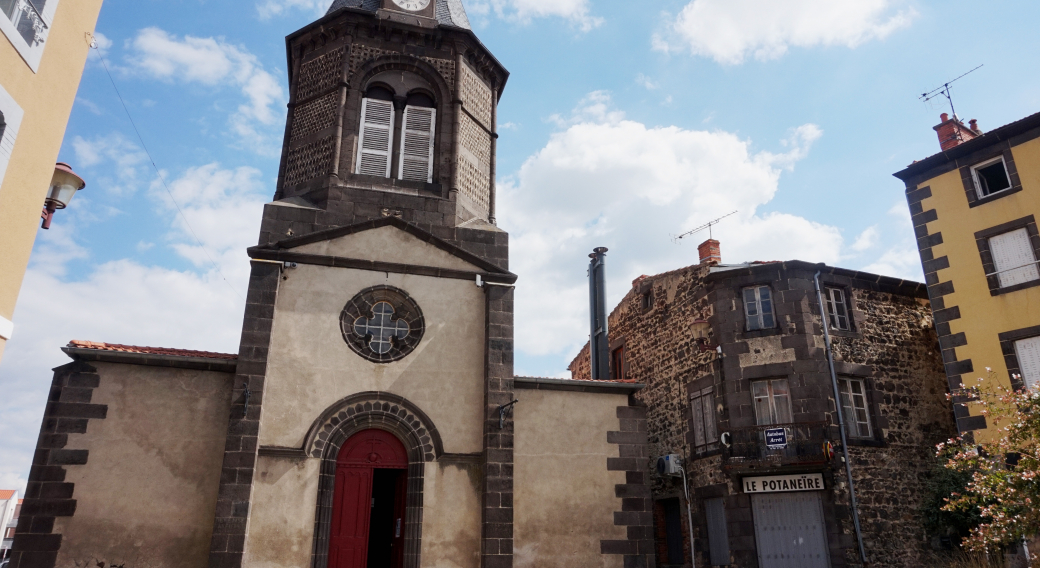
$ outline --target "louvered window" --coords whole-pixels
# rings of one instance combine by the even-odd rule
[[[408,105],[405,109],[401,141],[400,161],[398,177],[403,180],[416,181],[428,183],[432,183],[433,163],[434,136],[436,112],[435,108],[430,108]]]
[[[692,428],[694,443],[694,452],[701,453],[716,449],[718,440],[714,407],[713,389],[710,387],[690,394],[690,405],[692,416]]]
[[[361,125],[358,148],[356,173],[382,177],[386,178],[390,176],[391,160],[391,151],[394,123],[394,111],[392,102],[365,97],[362,101]]]
[[[1026,229],[1022,228],[995,236],[989,239],[990,252],[992,257],[996,275],[1002,288],[1040,279],[1040,274],[1029,235]]]
[[[1021,340],[1015,342],[1015,349],[1022,379],[1027,388],[1034,391],[1040,384],[1040,337],[1033,337]]]

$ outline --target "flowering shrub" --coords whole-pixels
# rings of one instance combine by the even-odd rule
[[[956,395],[967,398],[980,408],[995,438],[980,444],[970,443],[959,437],[937,446],[937,454],[944,462],[947,469],[971,476],[963,492],[954,492],[946,500],[943,510],[949,512],[978,510],[981,520],[961,543],[966,550],[977,552],[995,551],[1017,543],[1040,532],[1040,506],[1040,480],[1040,391],[1023,389],[1016,391],[1000,385],[991,369],[987,368],[988,378],[979,378],[979,386],[964,389]]]

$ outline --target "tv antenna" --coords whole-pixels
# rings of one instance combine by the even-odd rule
[[[711,233],[711,227],[716,224],[718,224],[721,220],[738,212],[736,209],[734,211],[713,220],[705,224],[677,236],[673,237],[673,242],[679,243],[677,242],[685,237],[686,237],[701,231],[705,229],[709,229],[709,238],[712,238]]]
[[[944,96],[948,100],[950,107],[952,116],[956,118],[957,116],[954,107],[950,90],[950,84],[982,67],[981,63],[980,65],[945,83],[941,86],[928,92],[926,92],[919,96],[919,99],[926,103],[939,96]]]

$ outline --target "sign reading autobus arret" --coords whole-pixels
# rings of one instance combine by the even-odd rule
[[[786,475],[751,477],[746,477],[742,479],[744,493],[763,493],[824,490],[823,476],[819,473],[812,474]]]

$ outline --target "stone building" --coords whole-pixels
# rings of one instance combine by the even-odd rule
[[[249,249],[251,271],[239,352],[228,354],[74,341],[63,349],[74,361],[56,369],[15,539],[11,568],[97,565],[203,567],[394,568],[653,567],[648,481],[640,457],[647,454],[645,412],[631,395],[641,384],[513,378],[513,295],[507,234],[495,226],[496,107],[509,74],[472,33],[459,0],[336,0],[325,17],[287,37],[291,100],[276,194],[264,210],[258,245]]]
[[[648,408],[649,464],[657,456],[680,454],[688,475],[697,566],[738,566],[744,568],[860,566],[823,331],[814,283],[817,271],[827,307],[837,383],[840,389],[864,546],[870,566],[917,566],[929,546],[918,513],[924,474],[932,466],[934,445],[956,434],[924,284],[800,261],[721,265],[717,240],[702,244],[702,263],[658,275],[640,277],[609,317],[612,378],[646,384],[634,397]],[[689,565],[689,530],[681,478],[653,473],[652,486],[658,566]],[[574,379],[588,378],[588,345],[570,366]]]

